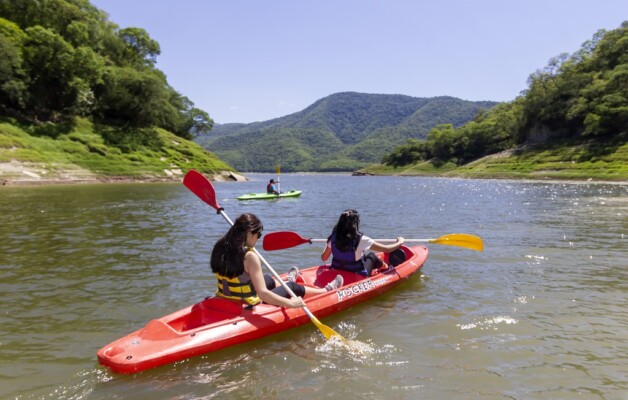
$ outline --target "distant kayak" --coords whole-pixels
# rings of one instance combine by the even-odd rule
[[[279,194],[259,193],[253,193],[242,195],[236,198],[239,200],[264,200],[281,198],[292,197],[299,197],[303,191],[297,190],[291,190],[287,192],[283,192]]]

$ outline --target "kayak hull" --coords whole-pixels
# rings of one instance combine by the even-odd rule
[[[269,200],[281,198],[295,197],[299,197],[303,191],[297,190],[291,190],[287,192],[283,192],[279,194],[257,193],[252,193],[244,195],[237,197],[238,200]]]
[[[200,302],[150,322],[142,328],[101,348],[97,353],[99,363],[117,373],[134,373],[203,354],[277,333],[311,322],[309,318],[302,309],[283,308],[265,304],[247,307],[242,303],[217,297],[209,297]],[[403,247],[405,261],[385,272],[376,271],[370,278],[349,272],[330,269],[328,265],[317,266],[301,270],[297,282],[309,286],[323,287],[338,274],[343,274],[344,285],[337,290],[305,298],[308,309],[319,319],[377,296],[393,288],[420,270],[428,255],[428,250],[425,246]],[[388,254],[379,254],[387,262]]]

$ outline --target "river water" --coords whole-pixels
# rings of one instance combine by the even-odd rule
[[[393,399],[628,399],[628,184],[443,179],[415,177],[357,177],[329,174],[281,174],[281,190],[302,189],[301,198],[244,202],[234,199],[241,194],[263,191],[270,176],[251,173],[249,182],[215,182],[217,200],[233,220],[242,212],[255,212],[265,224],[265,232],[290,229],[305,237],[325,238],[344,208],[356,208],[362,215],[362,232],[374,238],[436,238],[449,233],[471,233],[484,239],[485,252],[430,243],[430,255],[420,274],[387,294],[325,319],[324,323],[348,338],[363,342],[369,350],[358,354],[328,345],[312,323],[274,336],[133,375],[115,375],[97,364],[96,350],[159,317],[196,302],[215,291],[215,282],[207,264],[212,244],[228,227],[223,218],[180,184],[115,184],[0,188],[0,399],[319,399],[324,398]],[[321,243],[261,254],[280,273],[295,264],[305,267],[319,263]]]

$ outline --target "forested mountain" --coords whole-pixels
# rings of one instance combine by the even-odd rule
[[[192,102],[169,85],[164,74],[154,66],[161,47],[144,29],[132,27],[122,29],[108,20],[106,13],[91,5],[88,0],[1,0],[0,8],[0,115],[13,117],[24,123],[70,123],[76,117],[86,117],[98,123],[130,129],[119,131],[116,137],[105,138],[111,141],[139,141],[133,137],[139,128],[160,127],[184,138],[191,138],[194,134],[210,131],[213,122],[205,111],[195,108]]]
[[[620,28],[610,31],[600,30],[576,52],[572,54],[565,53],[551,59],[546,67],[533,73],[528,80],[528,89],[512,102],[501,104],[487,112],[481,114],[465,125],[457,127],[453,124],[443,124],[430,129],[426,141],[410,140],[397,148],[383,159],[387,165],[398,167],[428,160],[436,166],[452,163],[460,167],[481,157],[507,150],[542,143],[545,150],[551,142],[556,154],[561,152],[561,146],[569,145],[572,149],[562,151],[563,162],[580,163],[599,160],[602,155],[613,153],[628,141],[628,20]]]
[[[391,95],[345,92],[331,95],[317,101],[302,111],[276,119],[248,124],[234,124],[216,125],[210,136],[197,137],[197,141],[240,171],[273,171],[278,163],[284,171],[350,171],[381,161],[382,156],[409,138],[424,139],[429,129],[438,124],[449,123],[459,126],[472,119],[481,112],[489,109],[498,103],[489,101],[473,102],[450,97],[418,98],[401,95]]]

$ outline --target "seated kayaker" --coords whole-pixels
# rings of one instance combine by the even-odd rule
[[[344,211],[341,215],[330,236],[328,237],[327,244],[321,256],[321,260],[325,261],[332,255],[331,268],[355,272],[369,277],[374,269],[386,270],[389,266],[384,264],[382,260],[372,251],[389,253],[398,249],[404,242],[404,237],[398,237],[396,242],[388,245],[377,242],[367,236],[362,234],[359,229],[360,219],[358,211],[350,209]]]
[[[297,297],[293,299],[282,285],[275,281],[272,276],[262,272],[260,258],[252,249],[262,235],[263,226],[260,220],[253,214],[246,213],[239,216],[228,232],[217,241],[211,253],[210,266],[218,281],[218,289],[216,295],[225,298],[242,301],[248,304],[253,305],[263,302],[274,305],[293,308],[306,306],[303,298],[307,295],[324,293],[341,287],[343,282],[342,275],[338,276],[324,288],[306,287],[296,283],[299,268],[292,267],[288,274],[286,283]]]
[[[276,188],[274,184],[274,179],[270,179],[269,183],[267,186],[267,194],[280,194],[280,193]]]

